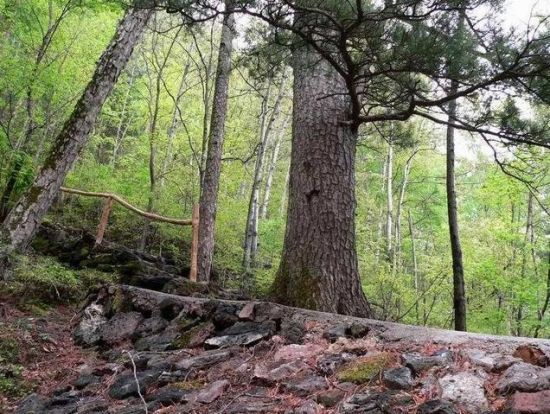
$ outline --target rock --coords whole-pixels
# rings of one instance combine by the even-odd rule
[[[74,384],[75,388],[80,390],[91,384],[95,384],[100,382],[100,378],[97,376],[89,374],[81,374],[77,379]]]
[[[167,327],[168,323],[165,319],[159,316],[152,316],[152,317],[144,319],[138,326],[134,332],[134,337],[142,337],[150,335],[159,333]]]
[[[100,341],[101,337],[100,329],[107,321],[104,315],[104,307],[98,304],[90,304],[84,311],[78,326],[74,333],[75,342],[78,344],[90,346],[94,345]]]
[[[118,312],[111,319],[101,326],[100,331],[102,341],[110,345],[118,343],[132,336],[143,319],[143,316],[137,312]]]
[[[109,387],[109,396],[114,399],[124,399],[133,396],[138,396],[138,387],[132,372],[127,374],[123,374],[117,377],[114,383]],[[150,371],[138,372],[137,375],[139,386],[142,395],[146,394],[146,389],[156,381],[160,374],[158,371],[154,371]]]
[[[50,401],[48,405],[50,406],[66,406],[78,403],[81,396],[80,392],[76,391],[68,391],[58,394],[60,395],[55,395]]]
[[[453,402],[462,406],[470,412],[478,413],[489,408],[489,403],[485,395],[484,380],[472,373],[468,372],[461,372],[459,373],[445,376],[438,381],[442,391],[442,399]]]
[[[255,366],[253,377],[254,381],[261,384],[272,385],[298,373],[299,372],[308,370],[309,366],[302,361],[298,360],[269,368],[261,363]]]
[[[338,369],[340,367],[346,363],[354,359],[355,357],[354,355],[347,353],[342,353],[338,354],[331,354],[318,360],[317,367],[320,372],[325,375],[333,375]]]
[[[337,324],[332,326],[327,330],[323,333],[323,337],[331,342],[335,342],[337,340],[342,337],[346,337],[346,326],[341,324]]]
[[[179,334],[176,332],[170,332],[164,331],[158,334],[148,336],[141,338],[135,342],[134,347],[136,351],[164,351],[170,349],[174,341],[178,338]]]
[[[77,414],[97,414],[106,412],[109,406],[108,402],[101,398],[95,398],[88,401],[79,403],[77,410]]]
[[[547,367],[550,363],[549,359],[544,352],[539,349],[538,347],[530,345],[522,345],[517,348],[513,354],[513,356],[522,360],[527,363],[535,365],[542,367]]]
[[[352,414],[366,413],[373,414],[379,414],[399,412],[410,412],[410,410],[406,411],[402,411],[407,407],[415,402],[410,395],[405,393],[395,391],[379,392],[371,390],[367,390],[365,392],[351,396],[342,404],[342,412]]]
[[[255,303],[253,302],[249,302],[242,308],[238,315],[238,318],[242,320],[249,320],[249,321],[254,319],[254,311]]]
[[[44,409],[48,401],[45,397],[43,397],[35,393],[32,393],[21,400],[18,405],[15,411],[16,414],[27,414],[34,413],[38,414]]]
[[[383,380],[384,384],[389,388],[399,390],[407,390],[412,388],[413,386],[412,374],[409,368],[405,367],[399,367],[401,368],[390,369],[383,372]]]
[[[179,335],[177,339],[172,343],[171,347],[179,349],[184,348],[192,348],[201,347],[204,343],[214,332],[215,328],[212,322],[204,322],[192,327]]]
[[[304,378],[298,378],[292,379],[288,381],[283,382],[283,390],[302,397],[310,395],[318,391],[323,390],[327,388],[327,383],[324,377],[316,376],[308,376]]]
[[[338,380],[346,382],[350,382],[358,384],[363,384],[374,380],[386,367],[392,363],[394,358],[391,354],[383,352],[374,352],[352,361],[341,368],[338,372]]]
[[[327,408],[335,407],[345,396],[345,392],[337,388],[324,391],[317,394],[317,402]]]
[[[197,397],[197,401],[205,404],[209,404],[218,399],[223,393],[230,385],[229,381],[225,380],[220,380],[213,383],[209,385],[198,393]]]
[[[261,333],[257,333],[251,332],[243,334],[235,335],[229,335],[219,336],[207,339],[204,343],[209,348],[224,348],[234,346],[251,346],[256,344],[262,340],[267,338],[270,334]]]
[[[307,343],[309,344],[301,345],[294,344],[283,346],[277,351],[273,357],[274,361],[282,361],[280,360],[290,361],[298,359],[306,359],[316,357],[324,351],[324,347],[320,345],[312,343]]]
[[[146,397],[146,401],[155,401],[165,406],[168,405],[172,405],[177,403],[188,402],[190,392],[177,388],[168,386],[159,389],[154,392]]]
[[[259,413],[265,414],[266,413],[280,413],[285,412],[280,405],[274,402],[272,398],[261,399],[255,398],[239,398],[239,399],[226,408],[224,414],[236,414]]]
[[[176,369],[181,370],[188,370],[192,369],[199,370],[203,369],[228,359],[232,355],[231,351],[227,350],[215,350],[213,351],[208,351],[194,357],[182,359],[175,364]]]
[[[370,329],[365,325],[358,323],[352,323],[346,330],[346,334],[351,337],[354,338],[359,338],[363,337],[367,335]]]
[[[212,316],[212,321],[217,329],[222,330],[227,328],[231,326],[237,322],[238,318],[236,314],[237,310],[236,306],[224,303],[219,303],[216,308],[215,312]]]
[[[295,344],[299,344],[303,342],[304,335],[308,331],[305,327],[302,322],[286,318],[282,320],[280,328],[280,335],[286,339],[287,343]]]
[[[490,372],[495,371],[499,371],[507,368],[514,363],[520,360],[507,354],[492,353],[490,354],[485,351],[478,349],[474,348],[472,349],[466,349],[462,351],[469,359],[473,364],[478,366]]]
[[[317,414],[321,412],[322,408],[312,400],[309,400],[305,401],[292,411],[292,414]]]
[[[497,391],[502,394],[508,394],[515,391],[526,392],[532,392],[550,389],[550,368],[544,368],[522,362],[510,366],[501,376],[496,385]]]
[[[448,351],[444,351],[437,354],[430,356],[425,356],[415,353],[410,353],[402,355],[403,364],[412,370],[414,375],[419,375],[421,372],[436,366],[445,366],[452,362],[452,355]]]
[[[417,414],[459,414],[459,412],[451,402],[436,399],[435,400],[431,400],[421,404],[417,409]]]
[[[550,390],[543,391],[532,393],[528,393],[516,392],[513,396],[510,402],[509,407],[513,413],[524,414],[550,414]]]

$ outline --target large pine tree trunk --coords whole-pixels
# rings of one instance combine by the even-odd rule
[[[55,199],[66,176],[88,140],[90,133],[103,104],[113,87],[120,73],[125,66],[152,12],[148,10],[130,9],[120,22],[114,37],[99,61],[92,79],[84,91],[71,116],[56,139],[51,151],[32,185],[14,207],[3,223],[1,241],[8,250],[26,248],[33,236],[47,211]]]
[[[461,246],[459,234],[457,204],[455,182],[455,147],[454,142],[455,128],[451,125],[454,121],[457,111],[457,102],[452,100],[449,104],[449,122],[446,139],[447,145],[447,169],[446,180],[447,202],[449,231],[452,257],[453,279],[454,329],[462,332],[467,330],[466,321],[466,301],[465,292],[464,271]],[[455,94],[458,89],[458,85],[456,81],[452,81],[450,94]]]
[[[282,258],[271,292],[275,300],[288,305],[350,315],[371,316],[371,310],[362,289],[358,269],[355,235],[355,159],[357,130],[345,122],[349,114],[350,104],[344,81],[329,64],[322,60],[309,48],[301,47],[295,50],[293,59],[294,73],[293,130],[290,175],[288,214]]]
[[[232,13],[225,13],[221,35],[213,105],[207,155],[201,191],[200,204],[199,236],[198,251],[198,281],[209,281],[212,265],[214,245],[214,231],[217,208],[219,181],[221,169],[221,161],[223,149],[225,122],[227,111],[228,90],[231,71],[232,42],[235,36],[235,21]],[[233,7],[232,0],[226,0],[226,10],[230,11]]]

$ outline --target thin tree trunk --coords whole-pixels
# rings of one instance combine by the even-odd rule
[[[357,128],[345,123],[350,112],[350,101],[344,81],[331,65],[321,59],[310,47],[302,46],[295,49],[293,57],[294,79],[293,128],[288,211],[285,238],[280,266],[271,289],[273,300],[288,305],[350,315],[372,316],[371,310],[363,291],[358,270],[355,233],[355,158],[358,133]],[[308,14],[296,13],[295,24],[308,24]],[[307,6],[308,1],[302,0],[296,4]]]
[[[115,166],[119,151],[121,147],[127,131],[130,121],[126,122],[126,127],[125,122],[127,110],[130,100],[130,95],[136,78],[135,71],[135,67],[133,67],[129,74],[128,87],[124,99],[120,114],[120,119],[118,124],[117,129],[115,140],[111,157],[110,165],[113,167]]]
[[[254,264],[257,245],[258,219],[259,213],[258,211],[259,205],[260,186],[262,182],[263,166],[265,154],[267,134],[267,130],[269,103],[271,93],[272,79],[270,79],[265,96],[263,98],[261,108],[259,142],[250,196],[245,231],[243,259],[242,263],[245,272],[249,272]]]
[[[281,128],[275,140],[274,146],[268,168],[263,198],[260,210],[260,219],[266,219],[268,215],[269,204],[274,174],[276,167],[279,155],[281,145],[284,138],[288,122],[290,115],[285,117],[285,118],[281,126]]]
[[[152,10],[129,9],[119,24],[114,37],[99,61],[92,79],[84,91],[72,114],[57,137],[53,147],[34,182],[17,203],[3,223],[1,240],[5,254],[14,249],[21,250],[26,248],[37,230],[45,214],[55,199],[64,180],[85,145],[102,106],[130,57],[132,52],[152,13]]]
[[[542,323],[546,313],[550,304],[550,243],[549,241],[548,248],[547,274],[546,283],[545,298],[542,306],[540,310],[538,310],[538,316],[537,314],[538,323],[535,329],[534,336],[536,339],[539,335],[540,330],[542,327]]]
[[[198,281],[209,281],[212,265],[214,246],[214,235],[222,154],[225,131],[225,123],[227,111],[228,92],[231,70],[232,43],[235,36],[235,21],[232,13],[233,7],[233,0],[226,0],[226,13],[224,17],[220,43],[216,80],[208,146],[207,157],[200,198],[199,242],[198,246],[199,254]]]
[[[386,235],[386,257],[391,266],[393,262],[393,188],[393,163],[394,153],[393,144],[390,139],[388,143],[387,165],[386,182],[386,225],[385,229]]]
[[[413,158],[416,153],[416,151],[408,158],[404,167],[403,174],[403,179],[401,185],[397,207],[395,225],[395,244],[393,258],[393,268],[395,273],[398,267],[402,267],[402,263],[401,259],[402,253],[401,249],[402,243],[402,239],[401,224],[403,207],[406,190],[408,183],[409,176]]]
[[[466,303],[463,260],[459,233],[457,204],[455,182],[455,147],[454,143],[455,129],[451,124],[453,123],[457,112],[457,101],[451,101],[448,108],[449,116],[449,123],[446,136],[447,147],[446,162],[447,166],[446,183],[447,199],[448,221],[452,258],[453,278],[454,327],[458,331],[467,331],[466,316]],[[450,93],[451,95],[455,94],[458,89],[458,82],[453,80],[451,84]]]
[[[413,275],[415,294],[415,299],[416,301],[415,306],[416,318],[417,324],[420,324],[419,302],[420,300],[420,283],[419,279],[417,258],[414,228],[412,217],[410,210],[408,212],[408,221],[411,243],[411,251],[413,263]]]

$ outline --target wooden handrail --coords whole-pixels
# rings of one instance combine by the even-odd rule
[[[67,193],[100,198],[110,198],[117,202],[126,208],[142,216],[151,220],[169,223],[177,225],[184,225],[184,226],[193,224],[193,220],[189,220],[166,217],[162,216],[152,213],[144,211],[132,205],[128,202],[119,196],[115,194],[111,193],[97,192],[89,192],[65,187],[61,187],[61,191]]]
[[[89,192],[65,187],[61,187],[61,191],[65,193],[94,197],[106,199],[98,227],[96,237],[95,244],[99,246],[102,242],[114,201],[131,211],[150,220],[157,221],[184,226],[192,225],[191,265],[189,276],[191,281],[196,282],[198,270],[198,246],[199,206],[194,204],[193,211],[193,216],[191,220],[179,219],[161,216],[156,214],[144,211],[132,205],[118,195],[112,193],[98,192]]]

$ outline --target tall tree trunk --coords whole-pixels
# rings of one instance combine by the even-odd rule
[[[417,256],[415,238],[413,221],[412,216],[410,210],[408,212],[408,221],[411,243],[411,250],[413,265],[413,277],[415,293],[415,306],[416,320],[417,324],[420,324],[420,314],[419,310],[420,292],[420,284],[419,277]]]
[[[269,204],[274,175],[279,155],[281,145],[284,138],[290,114],[284,119],[279,132],[275,140],[273,149],[268,167],[267,174],[262,203],[260,209],[260,218],[263,219],[267,218],[268,214]]]
[[[466,303],[464,273],[462,252],[459,234],[456,192],[455,183],[455,147],[454,143],[455,129],[451,124],[455,122],[457,110],[457,101],[451,101],[448,108],[449,118],[449,124],[447,128],[446,141],[447,145],[446,162],[447,167],[446,182],[448,221],[452,258],[453,278],[454,327],[458,331],[467,331],[466,316]],[[458,87],[458,82],[454,81],[451,82],[450,95],[456,94]]]
[[[282,257],[279,269],[271,289],[272,297],[278,302],[293,306],[351,315],[372,316],[371,310],[362,289],[358,268],[355,234],[355,164],[357,129],[345,122],[350,112],[350,101],[344,81],[334,69],[307,46],[295,48],[293,58],[294,80],[293,126],[288,213]],[[296,20],[300,24],[302,16],[298,15]]]
[[[288,194],[290,179],[290,164],[286,172],[284,185],[283,189],[283,193],[281,197],[281,200],[279,210],[280,216],[284,216],[286,209],[287,211],[287,204]]]
[[[122,107],[120,113],[120,117],[115,138],[115,140],[111,157],[110,164],[113,168],[115,167],[118,155],[123,141],[125,137],[130,124],[130,117],[126,122],[127,109],[130,103],[130,95],[132,91],[136,78],[136,68],[133,66],[129,74],[128,83],[128,88],[125,95]]]
[[[47,211],[55,199],[66,176],[84,147],[103,104],[109,94],[130,57],[132,52],[152,13],[151,10],[129,9],[119,24],[114,37],[99,61],[92,79],[85,89],[72,114],[57,137],[52,149],[33,183],[14,207],[3,223],[1,240],[5,254],[14,249],[22,250],[27,247]]]
[[[267,90],[263,98],[261,107],[260,124],[259,142],[252,183],[245,229],[243,260],[242,262],[245,272],[250,272],[251,267],[255,265],[255,260],[257,245],[258,220],[259,216],[259,204],[260,188],[263,178],[263,167],[266,149],[266,140],[268,136],[267,130],[269,103],[271,93],[272,79],[269,79]]]
[[[198,248],[199,252],[198,281],[209,281],[212,265],[214,245],[214,235],[222,154],[225,131],[225,123],[227,111],[228,90],[231,71],[232,42],[235,36],[235,21],[232,13],[233,7],[233,0],[226,0],[226,11],[229,11],[224,16],[222,31],[221,35],[213,105],[206,163],[201,191],[200,202],[199,238]]]
[[[416,149],[412,155],[408,158],[403,171],[403,177],[400,189],[395,221],[395,238],[393,260],[393,268],[395,272],[399,266],[400,270],[402,266],[402,259],[401,261],[402,253],[402,237],[401,224],[404,200],[409,178],[410,170],[412,165],[412,161],[416,153]]]
[[[385,229],[386,237],[386,258],[391,266],[393,262],[393,213],[393,173],[394,151],[393,144],[390,136],[390,141],[388,141],[387,165],[386,180],[386,225]]]

